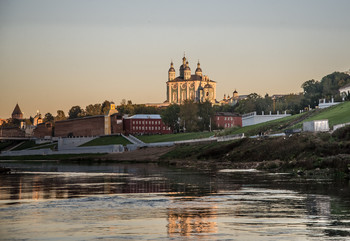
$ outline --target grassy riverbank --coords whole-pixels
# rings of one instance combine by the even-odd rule
[[[295,171],[301,173],[323,170],[327,172],[332,172],[338,175],[348,176],[350,165],[350,126],[336,130],[333,134],[325,133],[317,133],[319,134],[305,133],[298,134],[288,137],[261,138],[253,139],[247,138],[225,143],[215,143],[192,146],[188,145],[181,145],[162,156],[160,160],[167,161],[175,165],[182,165],[197,168],[247,168],[256,168],[261,170],[278,171]]]

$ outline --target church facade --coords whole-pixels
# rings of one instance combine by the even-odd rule
[[[166,82],[167,94],[167,98],[166,102],[170,104],[180,104],[187,100],[192,100],[196,102],[203,102],[208,101],[214,104],[216,101],[216,81],[210,80],[208,76],[202,74],[202,70],[199,62],[198,62],[195,74],[191,74],[191,70],[188,61],[184,55],[183,59],[183,63],[179,69],[179,75],[177,78],[174,66],[172,61],[168,73],[168,81]]]

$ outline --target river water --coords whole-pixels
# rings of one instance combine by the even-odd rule
[[[350,240],[350,185],[348,181],[337,181],[326,179],[319,180],[294,177],[287,174],[270,174],[253,170],[221,170],[205,174],[194,171],[165,167],[154,164],[127,164],[109,163],[91,164],[44,161],[1,161],[0,166],[10,167],[17,170],[9,175],[0,175],[0,240],[178,240]]]

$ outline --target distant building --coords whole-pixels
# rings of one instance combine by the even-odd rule
[[[55,126],[54,135],[56,137],[62,137],[85,136],[98,136],[114,134],[121,133],[123,132],[123,122],[122,117],[115,108],[115,105],[112,101],[109,112],[105,115],[99,115],[73,119],[64,120],[55,122]]]
[[[226,112],[219,112],[214,115],[214,120],[218,128],[228,128],[236,126],[242,127],[242,117],[239,115],[234,113]]]
[[[25,137],[26,135],[25,131],[22,129],[18,127],[0,127],[0,137]]]
[[[239,101],[247,98],[247,95],[239,95],[236,89],[233,93],[232,97],[231,98],[229,94],[227,97],[225,93],[224,96],[222,100],[218,102],[220,103],[218,104],[224,105],[228,105],[226,104],[232,105],[236,105]]]
[[[37,138],[42,138],[49,137],[53,136],[53,127],[52,123],[48,122],[44,123],[41,123],[37,124],[37,125],[33,132],[33,136]]]
[[[162,120],[160,115],[156,114],[149,114],[145,115],[143,114],[139,114],[126,118],[124,118],[124,130],[126,134],[168,134],[172,133],[172,132],[171,128],[165,125]]]
[[[21,120],[23,119],[23,114],[18,104],[19,103],[17,103],[12,113],[12,119],[16,119]]]
[[[346,97],[350,95],[350,83],[347,84],[340,88],[339,89],[340,94],[343,99],[343,101],[344,101]]]
[[[43,121],[43,120],[39,111],[37,111],[37,113],[33,119],[33,125],[36,126],[44,122]]]
[[[0,119],[0,126],[5,123],[7,123],[7,120],[5,119]]]
[[[303,125],[303,131],[310,132],[325,132],[329,131],[329,125],[328,120],[313,120],[315,121],[304,122]]]
[[[167,98],[166,102],[170,104],[174,103],[179,104],[186,100],[192,100],[196,102],[202,102],[209,101],[214,104],[216,101],[216,81],[210,80],[208,76],[202,74],[202,70],[198,61],[197,68],[194,75],[191,74],[191,70],[188,62],[185,56],[182,58],[183,62],[179,70],[180,74],[177,78],[174,66],[172,61],[168,73],[168,81],[166,82],[167,90]]]

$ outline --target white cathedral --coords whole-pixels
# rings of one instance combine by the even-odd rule
[[[207,100],[213,104],[216,102],[216,81],[210,80],[208,76],[202,75],[202,71],[199,61],[194,75],[191,74],[191,70],[185,56],[184,55],[183,59],[183,64],[181,65],[179,70],[180,74],[177,78],[174,67],[172,61],[170,68],[168,72],[168,81],[166,82],[167,88],[167,103],[172,104],[172,103],[181,104],[185,100],[191,99],[197,102],[204,102]]]

